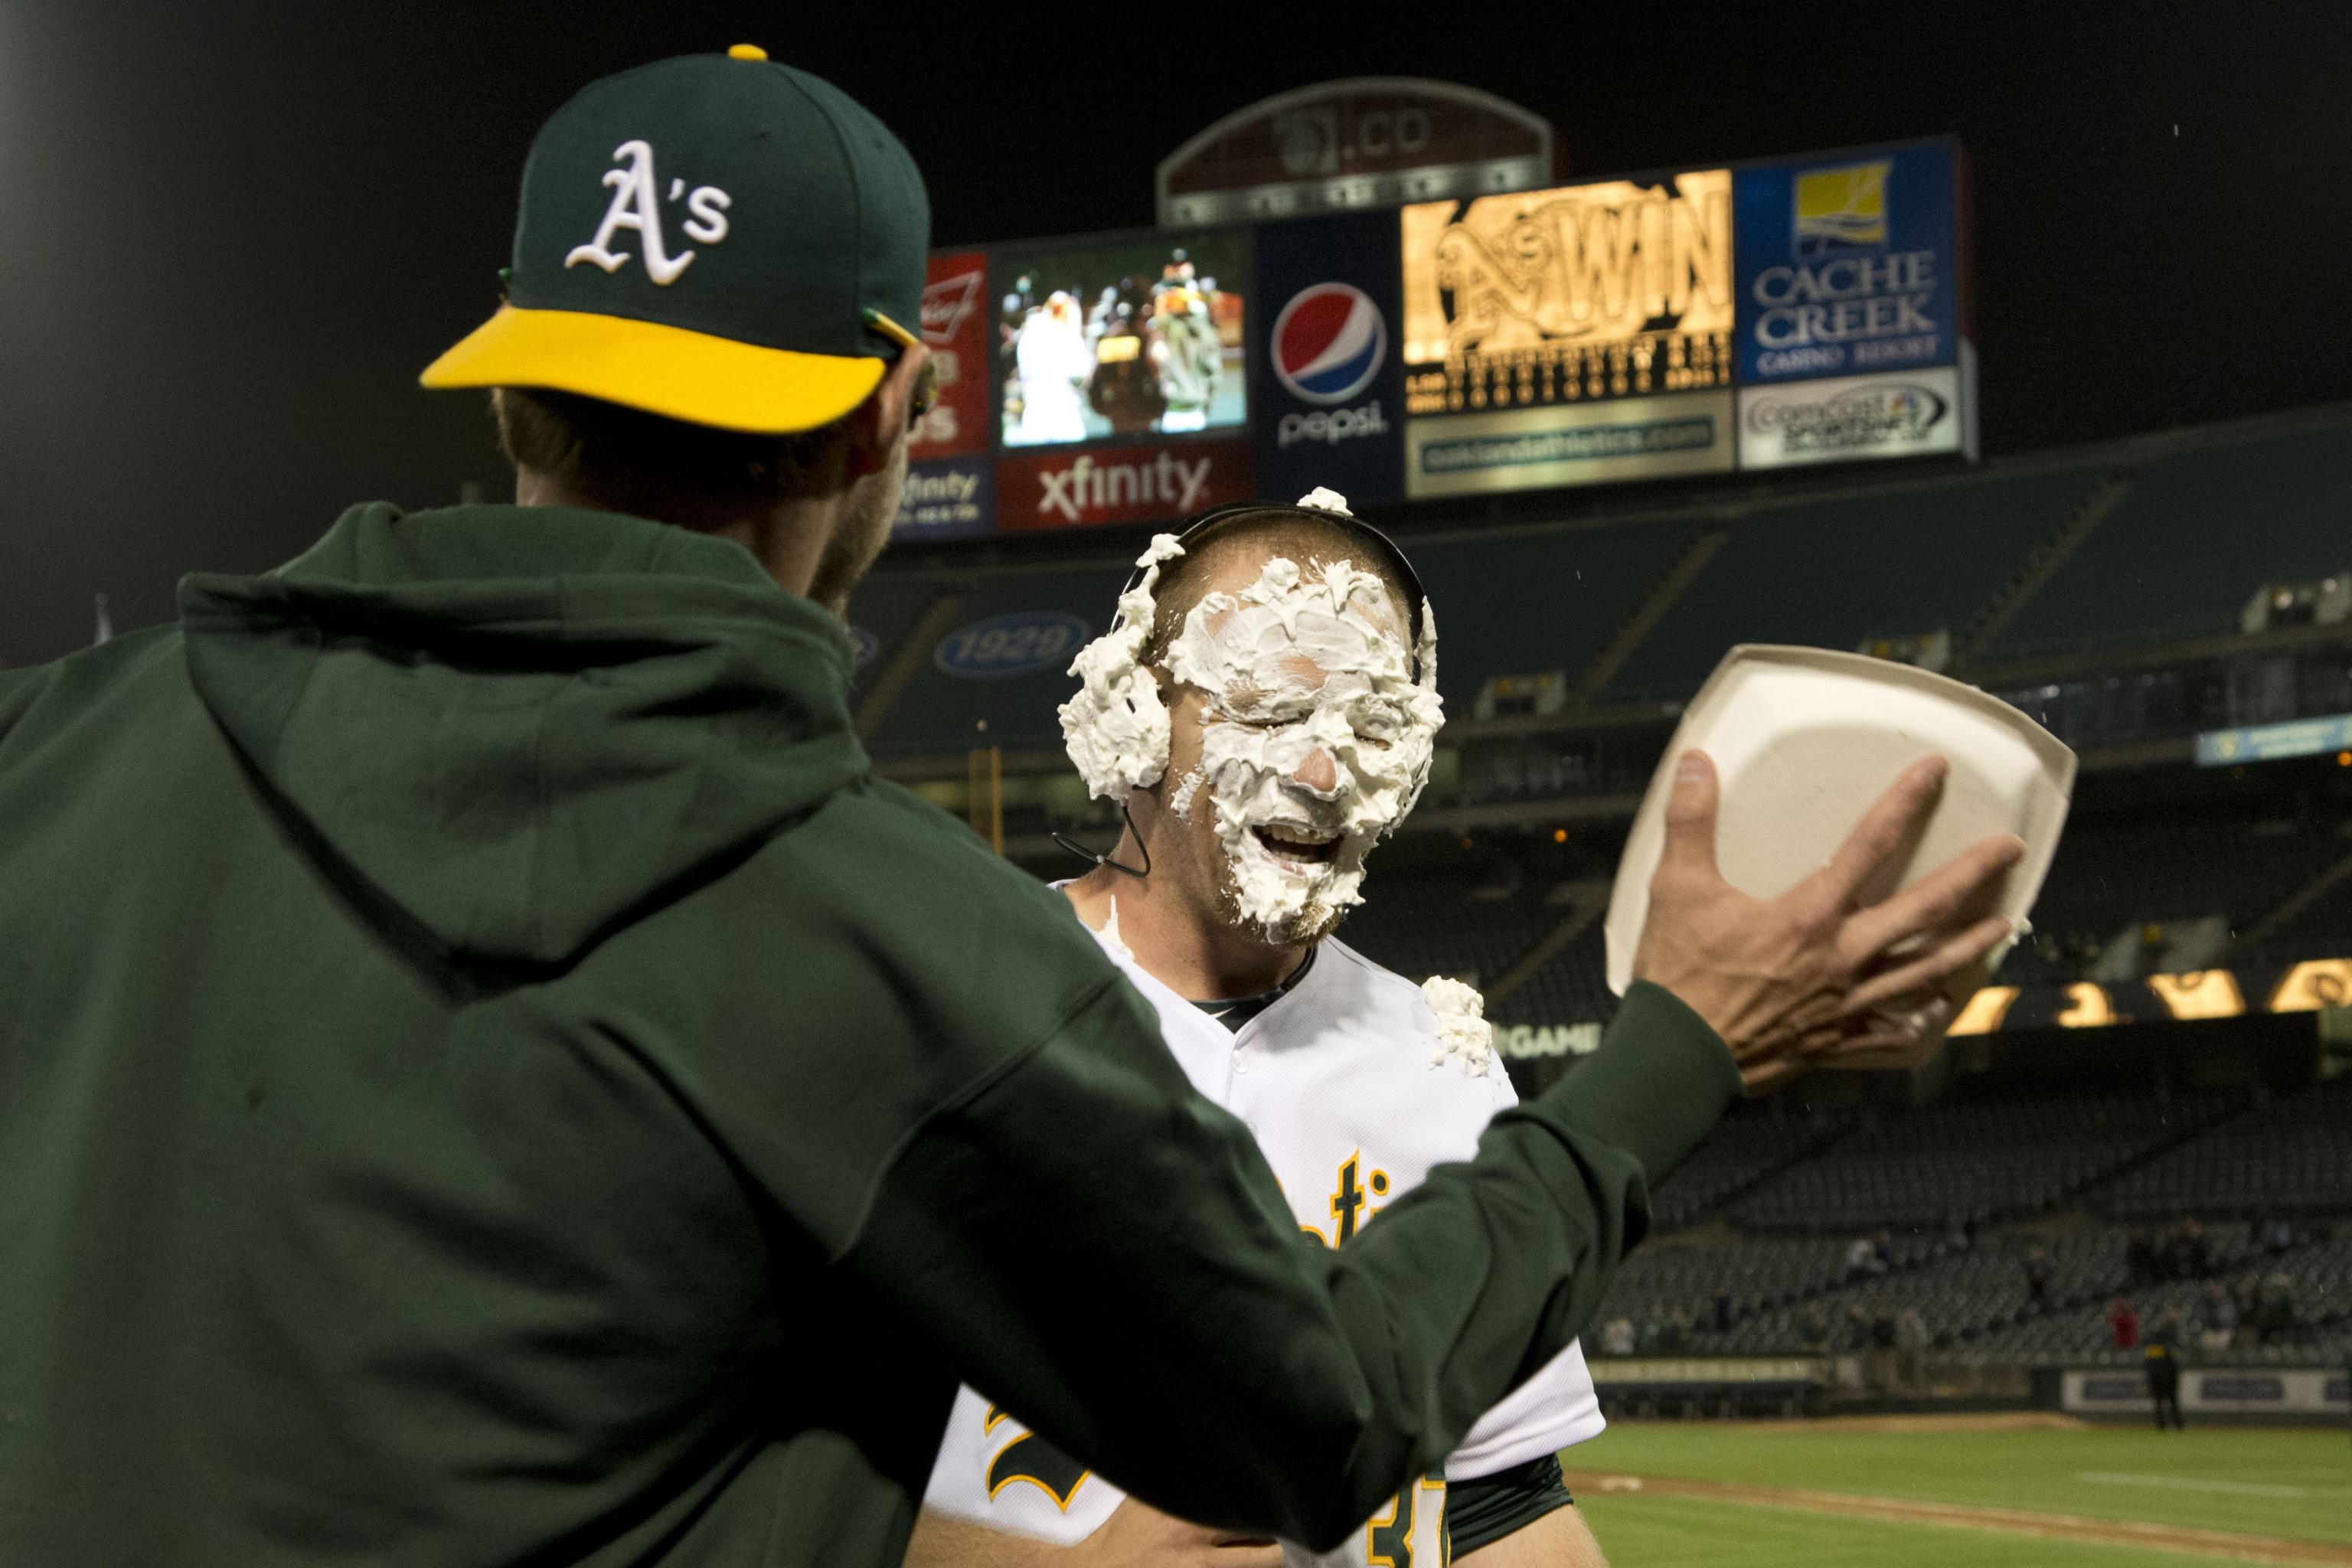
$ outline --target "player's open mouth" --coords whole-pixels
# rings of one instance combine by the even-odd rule
[[[1339,835],[1319,836],[1312,830],[1282,825],[1275,825],[1252,828],[1254,836],[1267,852],[1277,859],[1298,864],[1328,864],[1336,858],[1340,840]]]

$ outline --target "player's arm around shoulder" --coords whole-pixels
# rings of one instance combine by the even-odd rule
[[[1184,1522],[1124,1494],[968,1387],[959,1393],[905,1561],[917,1568],[1281,1568],[1281,1550],[1274,1544]]]
[[[1003,1531],[927,1508],[919,1516],[904,1561],[908,1568],[1283,1568],[1283,1549],[1269,1542],[1250,1540],[1179,1521],[1131,1498],[1123,1500],[1102,1528],[1075,1544],[1064,1546]]]

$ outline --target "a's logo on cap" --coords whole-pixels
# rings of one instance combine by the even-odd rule
[[[1387,341],[1386,322],[1376,302],[1360,289],[1340,281],[1308,286],[1286,303],[1274,322],[1272,364],[1278,382],[1296,396],[1309,402],[1331,405],[1354,397],[1371,383],[1383,363]]]
[[[674,283],[698,254],[691,248],[673,257],[667,254],[656,180],[654,149],[642,138],[625,142],[614,152],[614,162],[625,165],[607,170],[601,183],[614,189],[611,203],[593,238],[569,252],[563,264],[567,268],[585,259],[611,274],[632,258],[632,252],[609,248],[620,230],[636,230],[643,248],[645,270],[657,286]],[[684,197],[689,216],[681,226],[688,238],[712,246],[726,238],[729,226],[725,214],[732,200],[724,190],[707,184],[688,191],[682,179],[673,178],[667,198],[673,203]]]

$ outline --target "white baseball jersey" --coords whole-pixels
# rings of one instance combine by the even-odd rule
[[[1196,1088],[1249,1126],[1304,1228],[1336,1247],[1441,1163],[1468,1159],[1493,1113],[1517,1101],[1498,1059],[1476,1068],[1441,1054],[1437,1017],[1419,987],[1328,939],[1296,985],[1233,1031],[1151,976],[1111,941],[1103,945],[1159,1014],[1166,1043]],[[1605,1425],[1580,1349],[1572,1343],[1475,1425],[1443,1471],[1409,1489],[1339,1548],[1326,1555],[1286,1547],[1287,1568],[1436,1568],[1443,1561],[1444,1482],[1487,1476],[1599,1435]],[[969,1388],[961,1390],[926,1496],[927,1507],[994,1528],[1070,1546],[1102,1526],[1124,1497]]]

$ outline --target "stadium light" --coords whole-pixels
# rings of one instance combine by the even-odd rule
[[[2217,969],[2180,974],[2149,974],[2146,983],[2175,1020],[2185,1020],[2240,1016],[2245,1012],[2245,1004],[2235,978],[2229,971]]]
[[[2119,1020],[2107,992],[2099,985],[2088,983],[2078,983],[2065,987],[2071,1005],[2053,1019],[2059,1026],[2066,1028],[2099,1027],[2112,1026]]]

